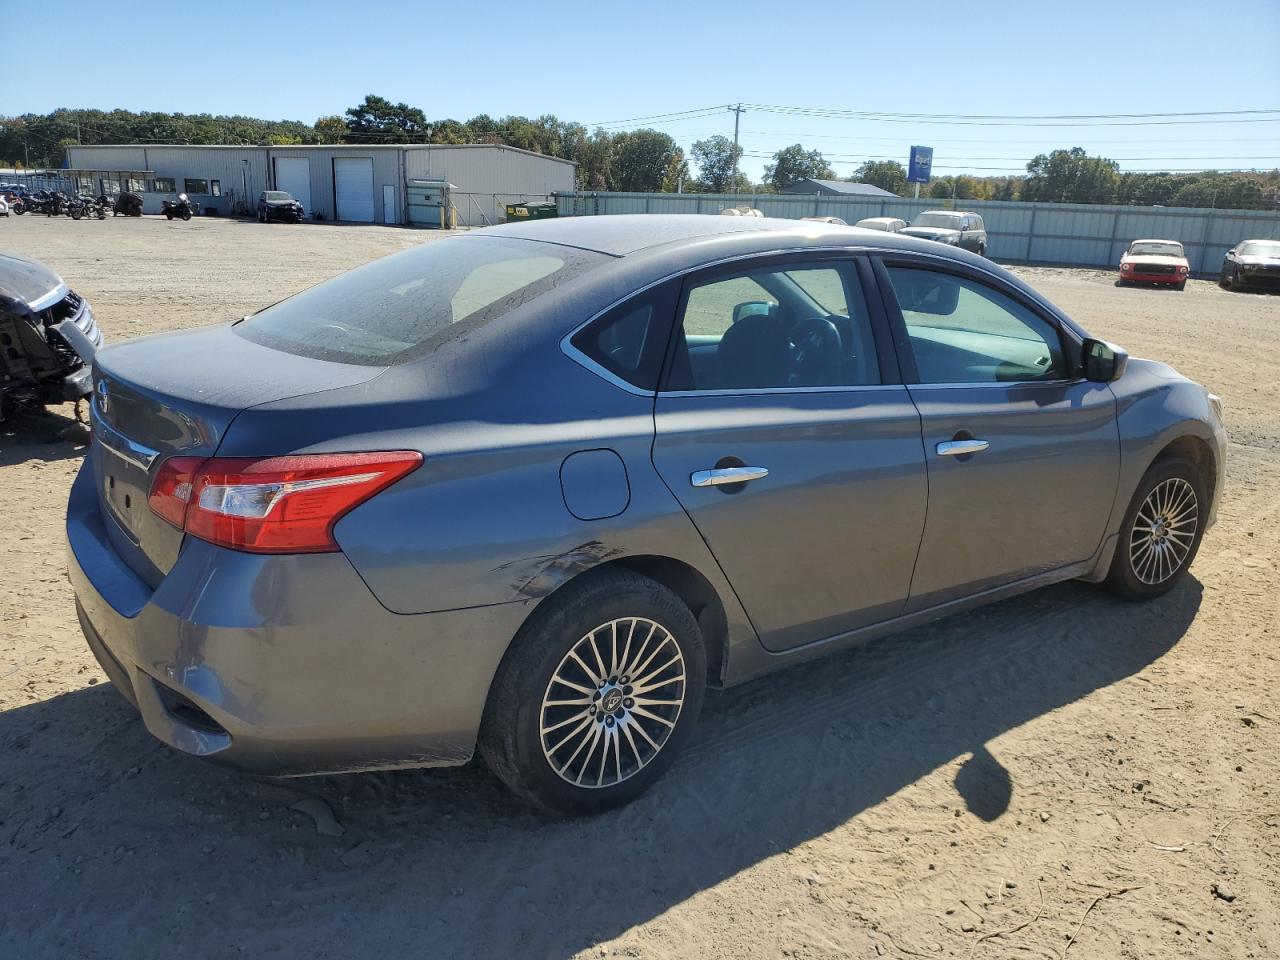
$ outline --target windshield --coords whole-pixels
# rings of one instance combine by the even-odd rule
[[[952,229],[959,229],[962,215],[946,213],[924,213],[911,222],[912,227],[930,227]]]
[[[454,324],[483,321],[499,317],[609,259],[603,254],[551,244],[493,237],[465,237],[435,241],[367,264],[262,310],[235,326],[238,333],[253,342],[299,355],[342,362],[375,365],[392,364],[423,355]]]
[[[1182,245],[1174,242],[1134,242],[1129,249],[1129,255],[1153,255],[1181,257],[1184,253]]]
[[[289,202],[293,201],[293,197],[289,193],[282,191],[266,191],[263,195],[264,199],[269,202]]]
[[[1273,258],[1280,258],[1280,241],[1251,241],[1241,246],[1239,254],[1245,256],[1255,256]]]

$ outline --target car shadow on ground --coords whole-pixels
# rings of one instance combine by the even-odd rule
[[[954,815],[998,820],[1017,799],[1019,759],[990,744],[1002,734],[1138,672],[1173,648],[1192,623],[1201,604],[1201,584],[1189,577],[1164,599],[1147,605],[1127,604],[1084,584],[1064,584],[842,653],[709,697],[697,735],[686,754],[661,783],[631,806],[593,819],[558,821],[542,818],[508,796],[477,762],[459,770],[368,774],[288,781],[256,780],[181,756],[153,742],[131,709],[104,683],[0,714],[0,876],[8,887],[0,928],[4,943],[27,943],[23,957],[88,955],[107,957],[147,955],[141,929],[168,953],[183,956],[399,956],[563,958],[623,934],[744,870],[831,830],[940,767],[964,759],[955,777]],[[290,808],[306,796],[323,800],[343,827],[341,837],[321,836],[311,817]]]
[[[85,454],[90,438],[88,426],[75,420],[72,405],[61,408],[35,412],[23,412],[9,419],[0,420],[0,468],[32,460],[50,462],[77,459]]]

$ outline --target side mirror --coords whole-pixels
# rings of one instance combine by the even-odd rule
[[[1115,381],[1121,377],[1127,365],[1128,354],[1124,349],[1108,342],[1096,339],[1086,339],[1083,345],[1083,362],[1085,378],[1089,381],[1103,383]]]

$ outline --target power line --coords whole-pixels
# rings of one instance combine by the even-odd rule
[[[1053,122],[1014,120],[989,120],[945,119],[940,115],[881,115],[821,108],[787,107],[770,105],[748,104],[750,108],[758,112],[780,115],[902,124],[975,126],[982,127],[1040,127],[1063,128],[1086,127],[1194,125],[1254,123],[1280,123],[1280,117],[1253,117],[1242,119],[1163,119],[1119,120],[1103,119],[1087,121]],[[1151,113],[1150,117],[1169,116]],[[1279,111],[1249,111],[1254,113]]]
[[[886,117],[916,119],[979,120],[1095,120],[1248,115],[1280,113],[1280,108],[1220,111],[1161,112],[1107,114],[1025,115],[1013,114],[995,115],[973,114],[915,113],[892,111],[856,111],[833,108],[784,106],[780,105],[750,104],[754,109],[773,111],[791,111],[809,113],[836,114],[853,117]]]
[[[1146,145],[1168,143],[1217,143],[1280,142],[1280,137],[1233,137],[1225,139],[1218,136],[1194,138],[1163,138],[1157,139],[1145,138],[1094,140],[1072,140],[1073,145],[1108,145],[1128,143],[1136,143]],[[794,137],[810,139],[824,139],[858,143],[867,142],[900,144],[904,141],[899,137],[871,137],[800,132],[781,133],[761,130],[743,130],[746,135],[775,137],[780,140]],[[991,143],[991,137],[971,138],[944,138],[932,138],[933,144],[974,143]],[[1031,139],[1001,139],[1000,144],[1045,143],[1044,136]]]

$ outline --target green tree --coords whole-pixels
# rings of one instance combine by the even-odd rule
[[[651,129],[642,129],[617,135],[613,138],[612,181],[615,189],[636,192],[653,192],[660,191],[670,163],[678,148],[674,140],[667,134]]]
[[[905,192],[907,172],[901,164],[895,161],[867,161],[862,164],[849,179],[854,182],[867,183],[901,196]]]
[[[314,142],[322,144],[336,144],[343,143],[348,130],[347,124],[342,117],[334,115],[317,118],[313,126],[315,133]]]
[[[1022,199],[1034,201],[1086,203],[1112,202],[1116,197],[1119,180],[1119,165],[1114,160],[1098,157],[1089,157],[1084,149],[1075,146],[1069,150],[1061,149],[1038,155],[1027,164],[1028,176],[1023,185]]]
[[[709,192],[721,193],[728,192],[744,192],[742,183],[746,182],[746,190],[750,189],[749,181],[739,173],[735,179],[735,168],[742,155],[742,148],[722,135],[716,135],[694,143],[691,152],[699,171],[699,184]]]
[[[763,180],[779,191],[786,187],[805,179],[835,179],[835,173],[818,150],[806,151],[801,144],[797,143],[776,152],[773,156],[773,162],[765,167]]]
[[[1210,172],[1181,187],[1172,197],[1171,204],[1177,206],[1209,207],[1225,209],[1238,209],[1261,208],[1264,195],[1262,183],[1255,179]]]
[[[690,183],[691,179],[688,161],[686,159],[682,148],[676,147],[672,153],[663,176],[661,187],[661,192],[678,192],[682,190],[684,185]]]
[[[423,141],[429,133],[429,124],[422,110],[403,103],[394,104],[379,96],[369,94],[362,103],[346,111],[349,141],[359,143],[402,143]]]

